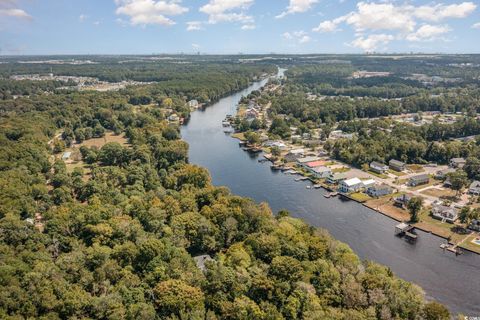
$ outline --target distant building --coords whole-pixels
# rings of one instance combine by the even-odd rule
[[[364,187],[364,186],[362,182],[359,178],[355,177],[350,179],[341,181],[339,185],[339,191],[345,193],[355,192],[359,190]]]
[[[194,100],[190,100],[188,103],[188,106],[191,108],[198,108],[199,106],[199,105],[198,101],[193,99]]]
[[[379,162],[374,161],[370,163],[370,170],[377,173],[382,174],[383,174],[388,171],[389,167],[388,166],[384,164]]]
[[[475,179],[470,185],[468,191],[469,194],[476,195],[480,195],[480,181],[476,181]]]
[[[310,170],[317,167],[323,166],[325,163],[326,162],[322,160],[319,160],[315,161],[309,162],[303,165],[306,169]]]
[[[362,183],[364,188],[367,188],[373,186],[377,183],[374,179],[366,179],[368,180],[363,180]]]
[[[284,142],[278,141],[266,141],[264,144],[264,146],[269,147],[277,147],[282,150],[286,149],[287,147]]]
[[[292,162],[295,161],[300,158],[304,156],[305,150],[303,149],[292,149],[294,150],[290,150],[285,156],[285,160],[288,162]]]
[[[472,220],[470,224],[469,224],[467,228],[474,231],[480,232],[480,219],[476,219]]]
[[[466,160],[463,158],[452,158],[449,163],[451,168],[464,168],[462,167],[466,164]]]
[[[315,177],[316,178],[320,179],[327,178],[331,175],[332,171],[330,168],[323,166],[318,166],[320,167],[316,167],[311,170]]]
[[[314,156],[307,156],[309,157],[304,157],[297,159],[297,163],[300,165],[305,167],[307,163],[311,162],[320,161],[321,159],[320,157]]]
[[[393,159],[392,158],[389,162],[389,167],[393,170],[400,172],[406,170],[406,164],[403,162]]]
[[[207,271],[206,270],[206,266],[205,263],[209,261],[215,261],[208,255],[199,255],[201,256],[197,256],[193,257],[194,260],[198,268],[203,272]]]
[[[388,195],[392,193],[393,191],[393,189],[387,185],[383,184],[379,184],[381,185],[376,185],[368,187],[366,191],[367,194],[372,197],[380,197]]]
[[[456,172],[456,169],[454,168],[448,168],[446,169],[437,171],[435,175],[435,179],[441,180],[445,180],[446,179],[448,174]]]
[[[64,152],[62,156],[62,160],[65,160],[63,161],[70,159],[70,158],[72,154],[72,152]]]
[[[172,122],[178,122],[180,119],[178,115],[176,114],[171,114],[168,118],[169,121]]]
[[[408,185],[413,187],[429,183],[429,180],[430,178],[428,174],[422,174],[410,178],[408,182]]]
[[[332,184],[337,184],[346,179],[347,178],[345,173],[333,173],[329,175],[327,179],[327,183]]]
[[[329,139],[351,139],[355,136],[351,133],[345,133],[341,130],[335,130],[330,132]]]
[[[431,212],[433,217],[437,219],[451,223],[454,223],[458,218],[458,211],[456,208],[440,205],[434,205],[432,208]]]

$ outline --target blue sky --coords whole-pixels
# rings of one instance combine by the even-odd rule
[[[94,0],[0,0],[0,54],[136,54],[193,52],[212,53],[341,53],[382,52],[421,52],[480,53],[480,1],[403,1],[387,0],[365,1],[333,0]]]

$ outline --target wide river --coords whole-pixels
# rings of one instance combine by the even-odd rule
[[[344,201],[337,198],[328,199],[323,196],[324,190],[306,189],[307,182],[295,182],[293,176],[271,171],[269,163],[260,164],[257,158],[239,148],[238,141],[223,132],[222,121],[227,114],[235,114],[237,104],[242,97],[266,84],[265,80],[253,84],[248,88],[225,98],[204,110],[193,112],[190,120],[181,130],[183,139],[190,144],[190,162],[207,168],[210,172],[215,185],[229,187],[233,193],[253,199],[258,202],[267,202],[275,212],[281,209],[288,209],[294,217],[300,218],[312,225],[326,229],[337,239],[346,243],[363,259],[372,260],[390,267],[398,276],[421,286],[427,295],[448,306],[452,312],[480,316],[480,256],[472,253],[467,253],[457,256],[449,252],[443,252],[439,247],[442,239],[427,233],[419,232],[419,238],[416,244],[412,245],[394,236],[395,221],[352,201]]]

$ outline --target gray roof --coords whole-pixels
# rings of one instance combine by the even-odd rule
[[[194,257],[193,258],[197,266],[200,270],[204,271],[206,270],[205,263],[208,261],[213,261],[213,259],[208,255],[202,255]]]
[[[471,189],[476,188],[480,188],[480,181],[475,180],[475,181],[472,182],[469,187]]]
[[[384,164],[379,162],[374,161],[370,163],[370,166],[373,167],[377,167],[381,168],[388,167]]]
[[[397,166],[404,166],[405,164],[405,163],[398,160],[393,159],[392,158],[389,162],[390,165]]]
[[[429,179],[429,175],[427,174],[422,174],[420,175],[414,176],[409,179],[411,180],[420,181],[427,180]]]
[[[458,163],[464,163],[467,161],[463,158],[453,158],[449,161],[453,162]]]

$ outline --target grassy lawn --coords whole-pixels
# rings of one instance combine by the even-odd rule
[[[388,177],[388,176],[384,174],[380,174],[370,170],[369,170],[366,172],[375,176],[383,179],[387,179]]]
[[[472,234],[468,236],[468,237],[459,247],[465,248],[475,252],[480,253],[480,245],[476,244],[471,241],[475,239],[476,238],[480,238],[480,235],[477,233],[472,233]]]
[[[237,132],[239,133],[235,133],[231,135],[234,138],[244,141],[245,139],[244,133],[242,132]]]
[[[415,172],[424,172],[424,168],[420,165],[416,164],[410,164],[412,165],[407,165],[407,168],[412,171]]]
[[[394,170],[389,169],[391,170],[388,170],[388,172],[396,176],[400,177],[405,175],[407,174],[403,172],[399,172]]]
[[[434,218],[430,216],[430,210],[423,210],[420,215],[420,221],[416,225],[423,228],[433,232],[444,237],[451,237],[451,241],[455,243],[461,241],[466,235],[461,235],[453,232],[452,229],[455,225],[447,222],[442,223],[442,221]]]
[[[364,193],[358,192],[357,193],[353,193],[349,195],[351,198],[355,200],[360,202],[364,202],[372,199],[371,197]]]
[[[456,194],[456,192],[450,189],[442,189],[436,188],[433,188],[422,191],[421,193],[430,196],[432,196],[440,198],[449,197],[454,197]]]

